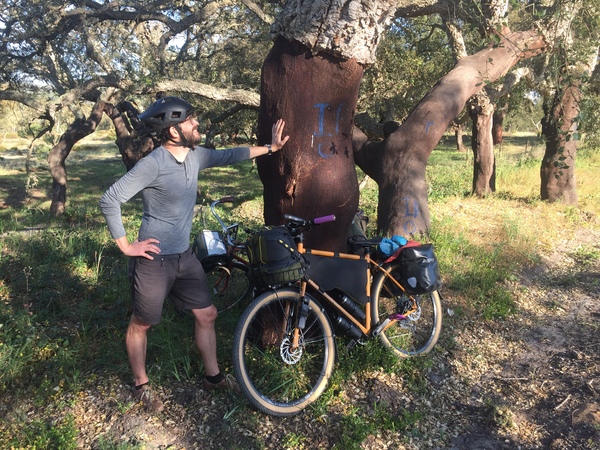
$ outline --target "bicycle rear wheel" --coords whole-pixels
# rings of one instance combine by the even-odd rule
[[[234,261],[229,264],[217,264],[207,271],[207,275],[209,288],[213,296],[213,301],[219,312],[222,312],[232,308],[243,300],[250,297],[253,287],[248,275],[248,267],[240,262]]]
[[[300,331],[298,348],[293,348],[293,339],[301,300],[299,291],[291,288],[267,292],[256,298],[243,314],[236,329],[233,346],[233,365],[236,377],[242,391],[252,405],[261,412],[277,416],[290,416],[298,413],[318,399],[326,387],[334,366],[335,354],[335,344],[330,322],[322,309],[313,298],[306,296],[308,303],[308,313],[304,329]]]
[[[384,274],[379,274],[374,281],[372,290],[375,294],[372,299],[373,317],[378,317],[378,323],[382,323],[388,318],[393,315],[399,314],[403,315],[414,309],[412,299],[416,302],[416,310],[406,316],[406,318],[395,321],[381,332],[380,337],[384,345],[393,350],[395,354],[401,357],[413,356],[428,353],[437,343],[441,331],[442,319],[442,310],[440,297],[437,291],[426,294],[410,296],[399,294],[391,287]],[[398,269],[392,264],[390,272]]]

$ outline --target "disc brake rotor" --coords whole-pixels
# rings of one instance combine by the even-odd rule
[[[298,347],[294,349],[292,341],[289,336],[285,336],[280,345],[280,354],[283,361],[287,364],[293,365],[299,362],[302,356],[304,344],[304,340],[303,336],[300,336]]]

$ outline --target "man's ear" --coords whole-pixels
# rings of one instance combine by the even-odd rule
[[[175,139],[179,137],[179,133],[176,126],[172,126],[170,127],[167,129],[169,136],[170,139]]]

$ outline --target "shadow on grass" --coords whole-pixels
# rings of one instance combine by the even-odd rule
[[[52,395],[51,389],[59,385],[76,389],[81,376],[107,366],[112,366],[114,373],[125,355],[120,339],[114,338],[122,336],[127,311],[124,279],[125,269],[114,253],[103,249],[93,232],[84,233],[52,228],[24,239],[22,233],[12,233],[2,241],[5,246],[0,263],[2,295],[5,300],[0,319],[3,326],[2,345],[2,363],[0,367],[0,387],[3,397],[19,396],[27,392],[39,398],[46,398]],[[103,260],[112,260],[109,266],[103,265]]]

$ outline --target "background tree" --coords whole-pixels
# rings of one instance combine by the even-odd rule
[[[553,40],[556,51],[548,55],[545,64],[553,70],[546,70],[543,87],[544,105],[544,116],[542,122],[542,132],[546,140],[546,147],[540,170],[541,178],[541,200],[556,201],[577,205],[577,195],[575,173],[575,164],[578,145],[581,138],[582,108],[582,89],[588,84],[597,64],[600,19],[597,5],[584,2],[574,2],[560,11],[554,11],[552,17],[558,37]]]
[[[135,128],[130,119],[142,108],[152,101],[155,93],[169,91],[189,94],[200,114],[210,122],[211,117],[223,123],[233,114],[245,108],[258,108],[257,88],[259,67],[264,55],[260,43],[265,47],[269,43],[264,20],[271,20],[268,15],[248,1],[200,2],[189,4],[185,2],[174,8],[170,1],[157,1],[150,5],[113,2],[109,3],[61,1],[47,2],[24,2],[10,0],[3,3],[0,21],[0,99],[17,101],[35,110],[38,118],[53,128],[58,114],[67,109],[72,115],[71,124],[50,154],[49,161],[53,178],[52,211],[58,215],[64,211],[67,177],[65,160],[76,142],[95,128],[100,118],[88,113],[93,105],[104,104],[104,113],[120,114],[120,120],[115,122],[116,116],[109,116],[113,122],[122,124],[128,133],[117,132],[117,145],[128,168],[144,153],[144,143],[131,146],[136,140]],[[247,134],[252,132],[249,119],[245,124],[237,122],[238,128]],[[196,73],[207,79],[209,83],[190,82]],[[249,90],[234,89],[237,84],[250,83],[253,77],[254,86],[245,84]],[[116,106],[127,98],[129,107],[121,111]],[[215,100],[200,103],[199,97]],[[243,56],[243,64],[234,62]]]

